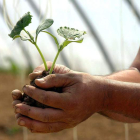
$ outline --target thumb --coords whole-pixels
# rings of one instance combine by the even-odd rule
[[[36,85],[42,88],[46,88],[59,87],[64,87],[72,85],[74,81],[73,77],[75,76],[71,76],[74,74],[69,73],[67,74],[51,74],[45,77],[40,79],[36,79],[35,82]]]
[[[34,80],[37,76],[41,75],[42,73],[45,69],[44,64],[43,64],[39,66],[34,69],[32,73],[29,74],[29,78],[30,80]],[[47,62],[48,69],[50,69],[52,64],[52,62],[48,61]]]

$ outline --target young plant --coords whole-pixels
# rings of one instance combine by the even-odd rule
[[[14,39],[19,38],[23,41],[30,41],[37,49],[41,57],[44,64],[45,70],[50,72],[48,73],[51,74],[54,68],[56,61],[61,51],[69,44],[73,42],[82,43],[83,41],[83,35],[87,33],[84,31],[80,31],[73,28],[65,27],[60,27],[57,31],[57,33],[61,36],[65,38],[64,42],[61,44],[60,45],[56,37],[50,33],[46,31],[44,31],[52,25],[54,21],[51,19],[47,19],[42,22],[41,23],[37,28],[36,30],[36,34],[35,38],[32,36],[30,32],[25,29],[25,27],[26,27],[30,24],[32,19],[32,15],[30,15],[30,12],[27,12],[16,24],[14,28],[9,35],[9,36]],[[46,33],[50,35],[54,40],[57,46],[57,48],[58,50],[52,65],[50,71],[49,71],[44,57],[40,49],[37,44],[37,41],[39,33]],[[27,34],[24,36],[20,34],[22,30],[23,31]]]
[[[84,31],[80,31],[73,28],[65,27],[60,27],[57,31],[57,33],[61,36],[65,38],[65,40],[60,45],[56,37],[50,33],[46,31],[45,30],[50,27],[53,23],[54,21],[51,19],[47,19],[42,22],[41,23],[37,28],[36,30],[36,34],[35,38],[32,36],[30,32],[25,29],[25,27],[26,27],[30,24],[32,19],[32,15],[30,15],[30,12],[28,12],[17,22],[14,28],[9,35],[9,36],[14,39],[19,38],[23,41],[29,41],[35,46],[39,53],[41,57],[44,64],[45,70],[42,74],[36,78],[41,78],[48,75],[48,74],[52,74],[53,72],[54,67],[57,59],[61,51],[69,44],[73,42],[82,43],[83,41],[83,35],[87,33]],[[50,70],[49,70],[44,57],[40,49],[37,44],[37,41],[39,33],[46,33],[50,35],[54,40],[57,46],[57,53],[55,57],[51,67]],[[44,108],[49,107],[47,106],[42,104],[36,101],[25,94],[23,94],[23,102],[28,105],[33,106]],[[51,88],[53,89],[46,89],[48,90],[52,90],[60,93],[63,91],[59,88]],[[35,80],[34,80],[30,82],[31,85],[36,87],[39,88],[35,83]],[[21,35],[21,31],[23,31],[27,34],[25,35]]]

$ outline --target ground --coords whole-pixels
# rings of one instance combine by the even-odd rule
[[[12,103],[11,92],[14,89],[22,89],[22,85],[24,84],[28,84],[29,83],[28,76],[23,83],[22,78],[23,80],[22,76],[17,76],[9,74],[3,74],[5,73],[1,74],[0,75],[0,140],[23,140],[23,138],[27,136],[22,134],[27,132],[26,131],[26,130],[16,124],[16,120],[14,115],[14,111],[11,104]],[[124,134],[125,136],[124,124],[119,122],[113,121],[98,114],[95,114],[82,123],[77,126],[78,138],[78,140],[124,140],[125,138]],[[58,133],[48,134],[33,134],[28,131],[28,136],[28,140],[45,140],[43,139],[52,140],[73,140],[73,129],[67,129],[69,130],[65,130]],[[129,124],[129,140],[140,140],[140,123],[135,123],[137,124]]]

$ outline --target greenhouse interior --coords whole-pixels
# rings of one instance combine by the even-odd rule
[[[70,70],[88,74],[97,77],[101,77],[105,78],[109,75],[125,70],[129,69],[136,56],[140,46],[140,0],[85,0],[48,0],[44,1],[38,0],[0,0],[0,80],[1,78],[0,86],[0,140],[119,140],[140,140],[140,134],[139,132],[140,128],[139,123],[130,123],[114,120],[103,114],[96,112],[73,127],[52,133],[34,133],[26,127],[19,126],[15,117],[15,109],[12,104],[13,100],[11,94],[14,89],[19,89],[22,93],[23,86],[30,83],[30,78],[29,74],[33,72],[35,68],[41,65],[46,68],[46,67],[42,65],[46,61],[54,62],[59,51],[60,55],[53,66],[60,65],[63,67],[68,67]],[[31,15],[31,22],[27,28],[22,30],[18,27],[22,24],[22,18]],[[42,53],[42,56],[38,50],[37,43]],[[19,34],[14,33],[14,28],[17,32],[20,30]],[[74,34],[75,32],[75,36],[71,36]],[[99,99],[98,102],[102,102]],[[45,27],[49,24],[47,28]]]

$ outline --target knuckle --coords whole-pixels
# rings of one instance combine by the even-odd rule
[[[52,64],[52,62],[51,61],[47,61],[46,60],[47,64]]]
[[[16,89],[17,90],[13,90],[12,93],[13,100],[16,100],[21,98],[22,96],[22,94],[20,90]]]
[[[27,92],[30,96],[31,98],[33,95],[33,90],[29,85],[25,85],[23,88],[23,90],[26,95]]]
[[[30,129],[32,132],[34,130],[34,126],[33,122],[30,122],[28,129]]]
[[[47,76],[46,76],[45,80],[50,80],[48,81],[54,82],[56,77],[56,75],[55,74],[51,74]]]
[[[66,79],[67,81],[71,80],[73,82],[79,82],[79,75],[77,74],[71,73],[67,73],[66,75]]]
[[[53,129],[53,126],[49,124],[48,126],[47,124],[48,132],[48,133],[56,131]]]
[[[66,75],[68,76],[66,77],[73,78],[75,77],[75,74],[73,73],[67,73]]]
[[[30,116],[31,108],[29,106],[29,108],[25,110],[24,114],[27,116]]]

